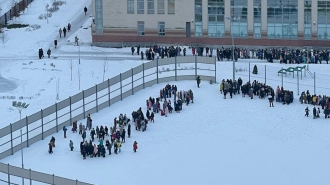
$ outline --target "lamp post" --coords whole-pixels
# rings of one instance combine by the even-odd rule
[[[239,16],[238,18],[232,17],[234,18],[229,17],[225,17],[226,19],[230,21],[231,25],[231,30],[232,46],[232,54],[233,60],[232,58],[233,62],[233,83],[235,80],[235,71],[236,73],[235,66],[235,57],[234,42],[233,25],[232,27],[233,23],[234,22],[240,20]]]
[[[78,45],[78,49],[79,59],[79,65],[80,63],[80,45]]]
[[[20,116],[20,137],[21,141],[20,145],[21,151],[21,161],[22,165],[21,163],[23,170],[24,168],[23,152],[23,148],[22,146],[23,142],[22,137],[22,129],[21,114],[22,110],[27,108],[30,105],[28,104],[27,104],[24,102],[25,103],[14,101],[12,103],[12,106],[17,108],[19,112]],[[24,185],[24,177],[22,177],[22,185]]]

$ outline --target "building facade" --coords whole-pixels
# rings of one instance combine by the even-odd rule
[[[92,36],[94,45],[119,47],[136,43],[174,44],[191,45],[231,45],[233,36],[236,45],[275,46],[314,46],[327,47],[330,42],[330,0],[325,1],[317,0],[119,0],[93,0],[93,11],[94,23],[92,27]]]

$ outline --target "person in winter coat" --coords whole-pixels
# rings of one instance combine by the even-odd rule
[[[117,154],[118,154],[118,144],[116,140],[114,142],[114,153]]]
[[[71,151],[73,151],[74,148],[72,140],[70,140],[69,146]]]
[[[84,10],[85,16],[87,12],[87,7],[85,5]]]
[[[66,31],[70,32],[71,26],[71,24],[69,22],[67,28],[69,29]]]
[[[103,141],[102,137],[99,141],[99,145],[102,146],[103,146]]]
[[[50,142],[54,148],[55,146],[55,139],[52,135],[52,137],[50,141]]]
[[[52,154],[53,153],[52,146],[53,148],[53,144],[51,142],[47,145],[49,145],[49,151],[48,149],[49,154]]]
[[[93,142],[94,140],[95,131],[93,127],[90,133],[90,135],[92,139]]]
[[[138,144],[137,146],[138,143],[135,141],[134,140],[133,147],[133,151],[136,152],[138,148]]]
[[[317,118],[316,117],[316,113],[317,111],[315,106],[313,109],[313,119]]]
[[[309,114],[309,110],[308,107],[306,107],[305,112],[305,116],[309,117],[308,116]]]
[[[85,141],[86,136],[86,132],[84,130],[82,136],[83,141]]]
[[[200,76],[197,76],[196,80],[197,84],[197,87],[200,88],[199,86],[201,82]]]
[[[57,40],[54,40],[54,44],[56,50],[57,47]]]
[[[64,138],[66,138],[66,134],[67,128],[64,126],[63,126]]]
[[[142,50],[141,53],[141,60],[144,60],[144,54]]]
[[[152,121],[154,124],[154,112],[151,112],[150,119],[150,123]]]
[[[50,47],[47,51],[48,58],[50,58],[51,52]]]
[[[79,135],[82,134],[82,127],[83,127],[81,122],[79,125]]]
[[[127,135],[128,133],[128,138],[130,138],[131,134],[131,126],[132,125],[128,124],[128,128]]]
[[[97,154],[98,153],[98,149],[96,145],[97,144],[94,144],[93,155],[95,158]]]
[[[40,48],[38,53],[39,57],[39,59],[43,58],[43,52],[42,48]]]
[[[63,36],[66,37],[66,31],[67,31],[65,27],[63,29]]]
[[[121,134],[122,143],[125,143],[125,139],[126,131],[124,128]]]
[[[106,145],[108,152],[109,150],[109,155],[111,155],[111,150],[112,146],[110,142],[108,141],[110,140],[106,140]]]
[[[270,94],[268,97],[269,103],[269,107],[274,107],[273,102],[273,98]]]
[[[59,31],[60,39],[62,35],[62,29],[60,27]]]

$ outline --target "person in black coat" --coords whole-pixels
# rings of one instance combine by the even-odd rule
[[[42,48],[40,48],[38,53],[39,57],[40,60],[43,56],[43,53]]]
[[[142,50],[141,53],[141,60],[144,60],[144,54]]]
[[[128,134],[128,138],[130,138],[131,134],[131,126],[132,125],[128,124],[128,132],[127,130]]]
[[[316,107],[314,107],[313,110],[313,119],[317,118],[316,117]]]
[[[101,146],[101,156],[104,157],[105,157],[105,152],[106,154],[105,147],[103,146]]]
[[[67,31],[65,27],[64,26],[63,31],[64,37],[66,37],[66,31]]]
[[[52,146],[53,148],[52,143],[47,144],[49,145],[49,152],[48,150],[49,154],[52,154],[53,153],[52,148]]]
[[[87,7],[85,5],[84,10],[85,16],[87,12]]]
[[[124,128],[121,135],[122,143],[125,143],[125,139],[126,131]]]
[[[109,155],[111,155],[111,150],[112,146],[110,142],[108,141],[110,140],[106,140],[106,146],[109,152]]]
[[[57,47],[57,40],[54,40],[55,50]]]
[[[197,76],[196,80],[197,84],[198,89],[201,81],[200,76]]]

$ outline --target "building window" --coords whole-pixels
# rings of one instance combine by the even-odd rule
[[[142,36],[145,35],[144,25],[144,21],[138,21],[137,24],[137,32],[138,36]]]
[[[235,37],[247,37],[247,0],[231,0],[231,35]]]
[[[304,38],[306,39],[310,39],[311,37],[311,30],[312,26],[310,25],[312,25],[311,12],[312,1],[310,0],[305,0],[304,3]]]
[[[195,0],[195,36],[198,37],[202,37],[202,30],[203,32],[202,25],[202,15],[203,17],[202,10],[202,0]]]
[[[225,13],[224,4],[224,0],[208,0],[208,37],[224,37],[224,11]]]
[[[168,14],[175,14],[175,0],[168,0]]]
[[[165,14],[165,5],[164,0],[157,0],[157,10],[158,14]]]
[[[127,14],[134,14],[134,0],[127,0]]]
[[[137,13],[140,14],[144,14],[144,0],[137,0]]]
[[[279,0],[273,0],[271,1],[267,1],[267,7],[268,5],[267,14],[267,32],[268,38],[289,38],[293,39],[297,38],[297,34],[298,28],[297,29],[298,17],[298,0],[290,0],[283,2],[285,1]]]
[[[147,7],[147,13],[150,14],[154,14],[154,0],[148,0]]]
[[[164,36],[165,34],[165,22],[158,22],[158,35],[160,36]]]
[[[317,24],[318,39],[330,39],[330,2],[328,1],[318,1]]]
[[[253,14],[254,12],[254,38],[261,38],[261,11],[262,13],[261,4],[261,0],[254,0],[254,9]]]

